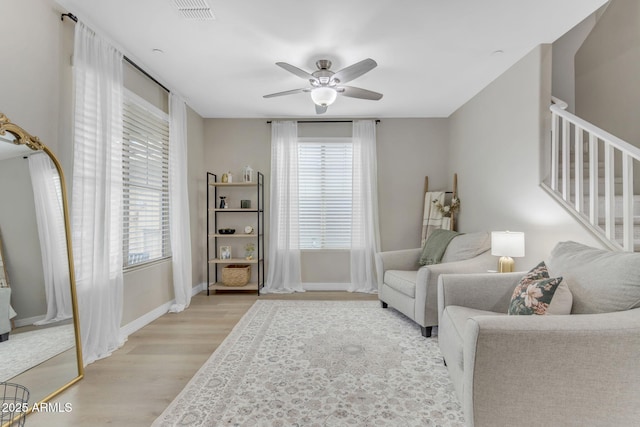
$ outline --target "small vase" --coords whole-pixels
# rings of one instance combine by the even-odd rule
[[[243,171],[243,178],[244,182],[251,183],[253,180],[253,170],[250,166],[246,166]]]

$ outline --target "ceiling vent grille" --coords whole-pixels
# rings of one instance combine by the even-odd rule
[[[210,7],[205,0],[173,0],[173,3],[178,10],[183,16],[184,18],[192,20],[211,20],[216,19]]]

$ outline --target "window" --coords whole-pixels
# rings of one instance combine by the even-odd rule
[[[299,144],[298,151],[300,248],[305,249],[349,249],[351,245],[352,185],[352,146],[350,138],[329,138],[319,139],[299,138]]]
[[[123,109],[123,255],[125,268],[168,257],[170,256],[169,223],[169,116],[127,90]]]

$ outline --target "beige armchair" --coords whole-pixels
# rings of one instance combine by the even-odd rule
[[[640,416],[640,254],[613,252],[591,248],[572,242],[564,242],[557,245],[547,263],[551,277],[562,276],[574,296],[570,315],[506,315],[513,290],[524,273],[454,275],[441,275],[438,283],[440,320],[438,341],[457,395],[462,405],[468,426],[636,426]]]
[[[452,240],[447,247],[440,264],[420,266],[419,261],[422,252],[421,248],[382,252],[376,254],[376,265],[379,284],[378,294],[383,308],[392,307],[419,324],[423,336],[427,337],[431,336],[433,326],[438,325],[437,296],[437,281],[440,274],[449,273],[474,273],[485,272],[489,269],[495,269],[497,261],[490,253],[490,235],[486,232],[460,234]]]

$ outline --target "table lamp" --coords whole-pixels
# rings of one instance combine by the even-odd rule
[[[525,254],[525,240],[523,232],[515,232],[506,231],[502,232],[491,232],[491,254],[495,256],[500,256],[498,264],[498,271],[502,273],[514,271],[514,261],[512,257],[523,257]]]

